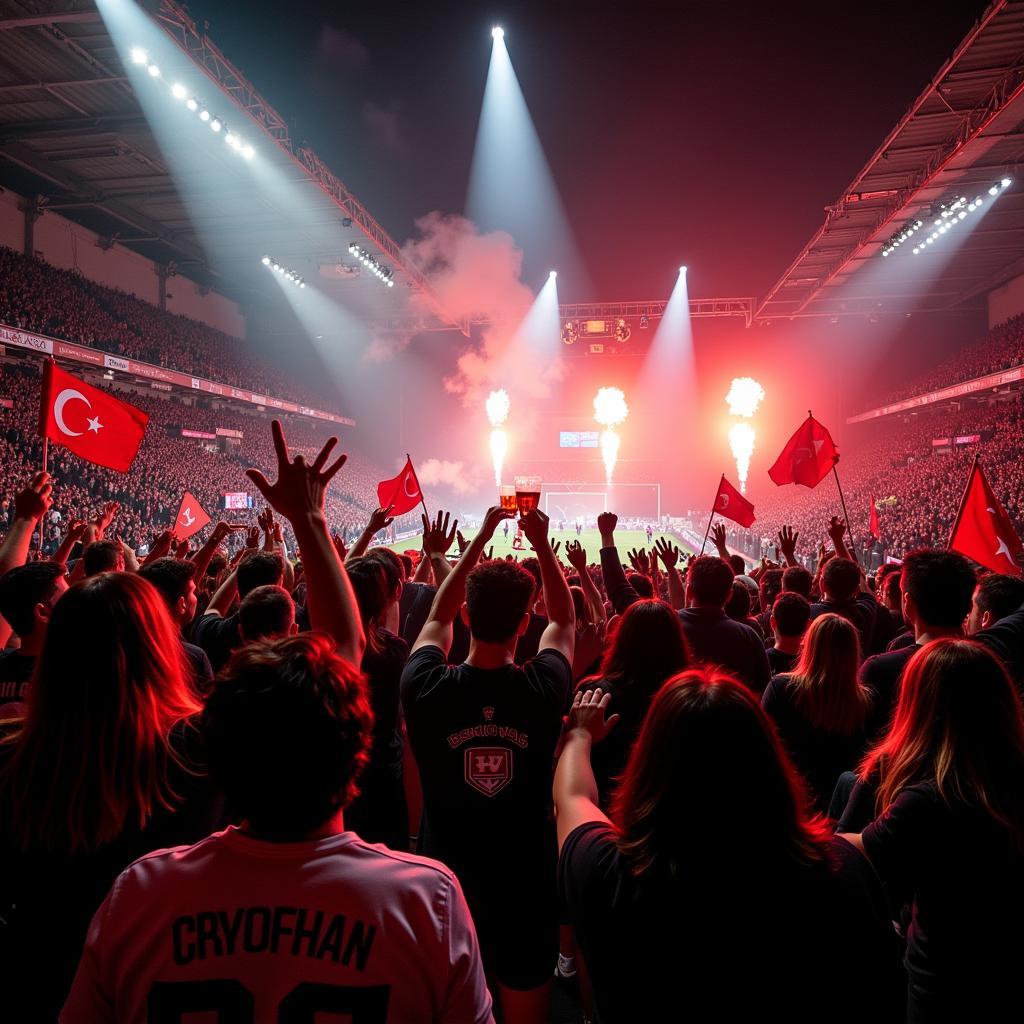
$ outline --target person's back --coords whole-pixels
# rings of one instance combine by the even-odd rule
[[[368,1021],[491,1021],[490,1006],[472,923],[455,876],[440,864],[366,843],[344,827],[343,808],[353,797],[371,735],[372,717],[361,674],[338,655],[325,634],[308,634],[243,648],[216,681],[202,717],[211,771],[242,818],[242,825],[211,836],[190,847],[158,851],[140,859],[119,877],[95,919],[62,1019],[67,1024],[177,1020],[182,1014],[210,1012],[224,1019],[311,1020],[321,1014]],[[294,727],[282,736],[282,719]]]
[[[762,637],[752,627],[729,618],[724,609],[732,590],[733,575],[730,567],[722,559],[702,555],[691,563],[688,570],[686,587],[687,605],[679,614],[688,647],[695,662],[710,666],[720,666],[735,674],[758,694],[763,692],[770,679],[770,671]]]

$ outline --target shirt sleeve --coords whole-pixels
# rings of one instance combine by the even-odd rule
[[[640,595],[627,579],[615,547],[601,548],[600,555],[602,572],[605,588],[616,614],[621,614],[631,605],[640,599]]]
[[[615,841],[615,830],[605,822],[587,822],[574,829],[565,840],[558,861],[558,885],[560,902],[567,910],[570,922],[576,923],[580,907],[603,905],[590,898],[594,890],[603,888],[603,882],[607,880],[612,888],[615,884],[616,868],[619,856]],[[609,902],[611,891],[609,887],[604,903]]]
[[[70,991],[59,1018],[61,1024],[115,1024],[114,994],[107,985],[102,953],[106,931],[110,926],[109,920],[111,907],[118,883],[116,883],[92,919],[81,958]]]
[[[917,867],[926,855],[931,839],[935,801],[933,797],[919,786],[912,786],[902,791],[884,813],[865,828],[862,835],[865,852],[893,899],[907,901],[913,897]]]
[[[493,1024],[492,999],[486,983],[475,927],[459,883],[452,877],[449,890],[447,933],[448,976],[439,1021],[443,1024]]]
[[[561,714],[567,704],[572,687],[572,667],[563,654],[552,648],[547,648],[528,662],[530,676],[539,693],[545,697]]]
[[[446,665],[446,655],[442,649],[433,645],[428,645],[421,648],[410,656],[401,674],[400,691],[403,705],[413,703],[421,697],[435,669]]]

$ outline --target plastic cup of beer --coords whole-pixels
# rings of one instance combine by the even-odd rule
[[[520,517],[524,517],[539,507],[539,503],[541,488],[541,478],[534,476],[516,476],[515,481],[515,496]]]
[[[516,494],[516,488],[511,485],[501,485],[499,489],[500,507],[504,510],[515,510],[518,508]]]

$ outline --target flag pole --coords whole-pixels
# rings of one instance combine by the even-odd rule
[[[715,512],[714,504],[717,504],[717,497],[721,490],[721,484],[725,478],[723,472],[720,482],[718,492],[716,492],[716,498],[711,511],[708,522],[700,553],[701,556],[703,556],[713,520]]]
[[[846,530],[850,540],[850,552],[855,562],[859,564],[848,513],[842,489],[835,464],[834,463],[832,468],[843,511]]]
[[[979,462],[979,455],[976,453],[972,462],[965,487],[957,511],[947,544],[947,550],[951,550],[951,544],[959,526],[973,479],[975,470],[978,466]]]
[[[421,502],[429,524],[430,518],[429,511],[425,503],[425,499],[423,495],[422,488],[417,475],[416,477],[418,489],[419,489]],[[410,453],[407,453],[407,463],[412,466]],[[414,476],[415,475],[415,471],[413,467]]]
[[[44,434],[42,441],[42,470],[44,473],[48,472],[48,436]],[[45,518],[45,514],[40,517],[39,532],[39,538],[38,547],[41,555],[44,541]]]

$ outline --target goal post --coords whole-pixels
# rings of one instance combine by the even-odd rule
[[[644,518],[659,522],[661,518],[661,484],[616,484],[605,490],[584,489],[585,485],[576,490],[572,484],[555,482],[544,486],[543,500],[545,513],[550,517],[570,521],[578,519],[593,520],[601,513],[611,510],[624,518]]]

